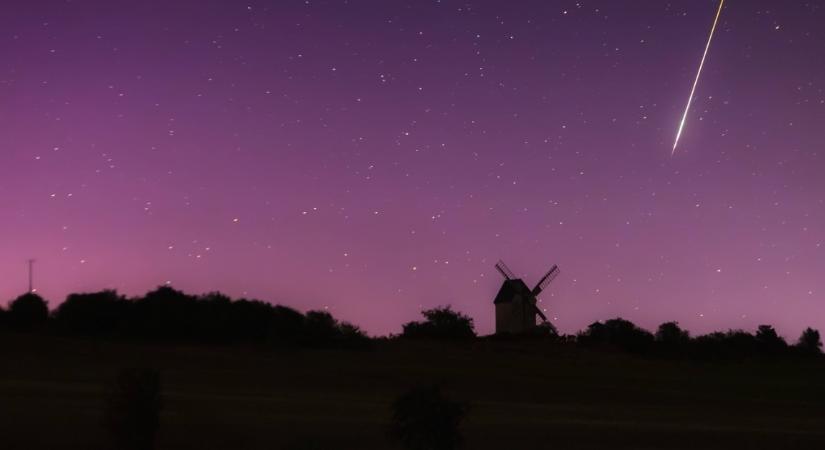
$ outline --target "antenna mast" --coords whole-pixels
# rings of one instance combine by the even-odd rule
[[[28,290],[29,294],[34,292],[33,283],[33,266],[35,261],[34,259],[30,259],[26,262],[28,262],[28,280],[29,286]]]

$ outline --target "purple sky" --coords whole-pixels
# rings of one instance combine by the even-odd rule
[[[70,292],[114,288],[137,295],[166,282],[194,294],[215,290],[310,309],[323,308],[374,333],[396,332],[422,308],[448,304],[473,316],[481,333],[493,331],[492,299],[502,279],[492,266],[499,257],[531,284],[555,262],[563,271],[543,297],[543,306],[561,331],[572,332],[595,320],[622,316],[648,328],[675,319],[695,333],[771,323],[792,339],[806,326],[825,326],[825,1],[727,1],[676,157],[669,153],[717,5],[712,0],[496,1],[375,0],[159,1],[3,1],[0,18],[0,299],[10,299],[26,290],[26,258],[36,258],[36,288],[55,306]]]

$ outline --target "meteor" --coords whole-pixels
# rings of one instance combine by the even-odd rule
[[[701,74],[712,40],[720,16],[724,5],[724,0],[720,0],[720,2],[701,60],[690,94],[687,104],[678,129],[672,150],[671,156],[674,155],[684,128],[685,124],[690,108]]]

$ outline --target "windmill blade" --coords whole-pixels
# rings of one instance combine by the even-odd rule
[[[532,291],[532,295],[536,296],[542,292],[546,287],[551,282],[559,275],[560,271],[557,265],[553,265],[549,271],[542,277]]]
[[[505,265],[503,261],[499,260],[495,265],[495,268],[503,275],[505,279],[510,280],[511,280],[516,278],[512,271]]]
[[[532,305],[534,309],[534,312],[540,316],[543,322],[548,322],[548,320],[544,313],[541,310],[537,305],[538,304],[533,303]]]

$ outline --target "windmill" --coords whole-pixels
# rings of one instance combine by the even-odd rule
[[[499,291],[494,300],[496,320],[496,333],[511,333],[516,334],[528,332],[536,327],[536,316],[540,317],[543,322],[547,322],[547,318],[537,305],[537,296],[561,273],[557,265],[553,265],[550,269],[539,281],[532,290],[506,266],[500,259],[494,266],[505,279]]]

